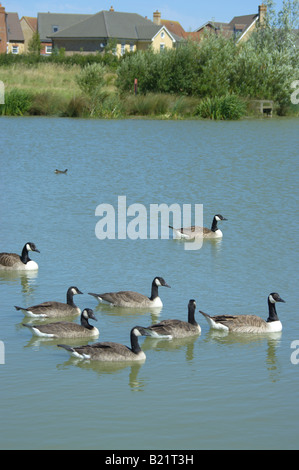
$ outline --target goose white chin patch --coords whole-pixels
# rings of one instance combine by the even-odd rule
[[[134,328],[133,332],[135,335],[136,336],[141,336],[141,334],[139,330],[135,328]]]
[[[272,303],[276,303],[276,302],[272,296],[273,295],[269,295],[269,301]]]
[[[161,286],[161,284],[159,280],[159,279],[156,278],[155,281],[156,286]]]

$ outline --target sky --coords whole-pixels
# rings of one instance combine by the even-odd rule
[[[185,31],[192,31],[201,26],[207,21],[211,20],[224,22],[228,22],[235,16],[258,13],[258,5],[262,3],[262,0],[209,0],[190,0],[185,2],[180,0],[86,0],[1,0],[0,1],[5,8],[6,12],[18,12],[20,20],[22,16],[29,16],[36,17],[38,12],[67,13],[94,14],[102,10],[109,10],[112,5],[115,11],[135,13],[145,16],[152,20],[153,16],[153,12],[157,10],[161,12],[161,18],[180,22]],[[283,0],[278,0],[275,2],[277,11],[281,9]]]

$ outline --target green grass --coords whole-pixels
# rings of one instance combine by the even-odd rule
[[[179,95],[167,93],[156,93],[120,95],[115,86],[116,74],[107,68],[104,77],[103,85],[96,94],[87,94],[79,87],[78,76],[82,75],[82,68],[78,65],[71,65],[47,63],[29,64],[17,63],[11,66],[0,65],[0,79],[5,85],[5,104],[0,106],[0,115],[34,115],[78,117],[112,118],[135,117],[140,116],[163,119],[174,119],[195,118],[219,120],[223,119],[230,120],[240,119],[246,114],[252,115],[250,108],[242,99],[235,95],[228,95],[211,98],[207,97],[202,99],[200,97]],[[289,115],[298,116],[298,104],[289,110]]]

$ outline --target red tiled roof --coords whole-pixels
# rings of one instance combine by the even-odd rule
[[[26,21],[30,27],[34,32],[37,31],[37,18],[34,17],[24,16],[23,17]]]
[[[186,33],[184,29],[178,21],[167,20],[161,19],[161,25],[165,26],[170,33],[173,33],[180,37],[185,37]]]

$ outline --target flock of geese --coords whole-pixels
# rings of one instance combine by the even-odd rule
[[[168,319],[149,326],[134,326],[130,332],[130,347],[114,342],[98,342],[76,347],[65,344],[57,344],[76,358],[109,362],[110,361],[141,361],[145,359],[145,355],[138,342],[138,336],[149,336],[155,338],[166,338],[170,340],[174,338],[182,338],[201,334],[201,328],[195,319],[196,303],[194,299],[189,299],[187,321],[176,319]],[[100,334],[98,328],[89,323],[90,320],[97,321],[92,309],[86,308],[82,311],[74,302],[74,296],[83,293],[75,286],[70,286],[66,294],[66,303],[55,301],[47,301],[34,306],[26,307],[15,306],[16,310],[21,310],[25,316],[33,318],[59,318],[60,321],[38,325],[24,324],[35,336],[49,338],[85,338],[96,339]],[[255,315],[222,315],[212,316],[199,310],[207,321],[211,329],[237,333],[272,333],[282,331],[282,326],[276,311],[276,302],[286,302],[276,293],[270,293],[268,297],[268,318],[265,320]],[[109,303],[112,307],[139,308],[155,308],[163,306],[159,293],[159,287],[170,287],[163,278],[157,276],[152,281],[150,297],[133,291],[124,291],[100,293],[87,293],[99,301]],[[0,270],[25,271],[38,270],[38,264],[28,256],[30,252],[39,252],[34,243],[29,242],[24,245],[21,255],[14,253],[0,253]],[[228,220],[218,213],[213,219],[211,229],[193,226],[185,228],[170,228],[174,230],[177,236],[186,239],[193,239],[197,237],[210,238],[221,238],[223,235],[217,224],[221,220]],[[63,318],[80,315],[80,324],[69,321],[63,321]]]

